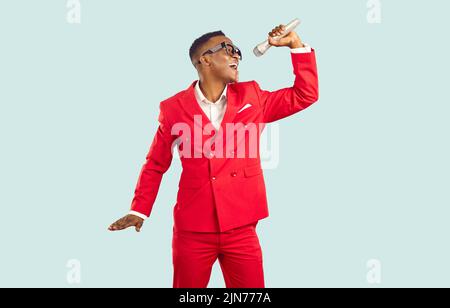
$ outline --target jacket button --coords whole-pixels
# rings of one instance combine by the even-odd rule
[[[211,177],[212,180],[216,180],[216,177],[214,176]]]
[[[237,175],[237,173],[236,172],[232,172],[231,175],[232,177],[236,177]]]

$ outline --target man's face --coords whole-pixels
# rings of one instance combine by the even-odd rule
[[[227,83],[238,82],[238,67],[231,64],[239,64],[239,58],[238,54],[231,55],[231,53],[227,54],[227,52],[224,48],[214,53],[204,55],[210,60],[210,64],[205,70],[206,74],[207,74],[215,79],[221,80]],[[202,47],[200,55],[206,51],[224,42],[232,44],[231,40],[225,36],[217,36],[213,37]]]

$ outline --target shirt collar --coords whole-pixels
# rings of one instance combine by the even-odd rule
[[[198,100],[202,102],[208,103],[212,103],[205,97],[201,90],[199,85],[199,81],[197,81],[195,87],[195,94]],[[227,89],[227,85],[226,85],[219,99],[216,103],[226,98]]]

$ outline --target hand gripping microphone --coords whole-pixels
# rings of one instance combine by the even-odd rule
[[[265,40],[265,41],[259,44],[255,47],[253,51],[256,56],[259,57],[265,54],[265,53],[271,46],[268,40]],[[294,29],[300,24],[300,20],[297,18],[287,24],[284,31],[281,35],[274,37],[272,37],[276,40],[277,40],[285,36]]]

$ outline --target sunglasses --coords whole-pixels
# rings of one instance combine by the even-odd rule
[[[203,56],[207,54],[211,54],[223,49],[225,49],[228,55],[232,56],[237,53],[239,55],[239,59],[242,60],[242,55],[241,51],[238,47],[231,44],[230,43],[222,42],[222,43],[204,52],[201,56]],[[199,64],[202,62],[198,61],[197,64]]]

